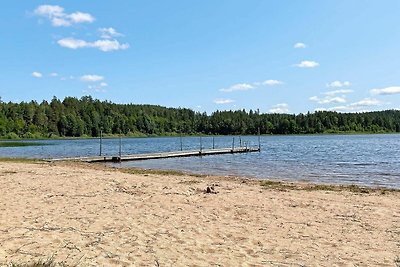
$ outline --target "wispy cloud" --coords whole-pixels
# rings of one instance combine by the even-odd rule
[[[108,28],[101,28],[97,30],[101,33],[101,38],[106,39],[111,39],[117,37],[123,36],[124,35],[120,33],[115,30],[114,28],[110,27]]]
[[[252,85],[247,83],[238,83],[240,84],[235,84],[227,88],[223,88],[219,90],[222,92],[228,92],[241,91],[245,91],[250,90],[256,88]]]
[[[88,90],[86,90],[86,92],[91,91],[105,93],[107,91],[106,88],[107,86],[108,88],[108,84],[104,82],[101,82],[101,83],[93,85],[88,85]]]
[[[58,40],[58,44],[63,47],[71,49],[90,48],[96,48],[104,52],[107,52],[119,50],[124,50],[128,48],[129,48],[129,44],[125,43],[125,44],[118,43],[120,42],[116,40],[103,39],[105,40],[99,40],[92,42],[88,42],[84,40],[72,38],[65,38]]]
[[[107,28],[102,28],[98,29],[102,39],[92,41],[88,41],[71,37],[59,39],[57,42],[60,46],[71,49],[90,48],[95,48],[105,52],[120,50],[123,50],[129,48],[129,44],[125,43],[121,43],[114,38],[124,36],[111,27]],[[53,26],[58,27],[64,26],[65,27],[71,26],[75,24],[90,23],[96,19],[91,14],[78,11],[73,13],[66,13],[63,7],[56,5],[40,5],[34,10],[34,14],[37,16],[46,18],[50,20]]]
[[[371,89],[370,92],[371,94],[376,95],[387,95],[400,94],[400,86],[390,86],[392,87],[381,88]]]
[[[289,109],[288,104],[284,103],[279,103],[281,104],[277,104],[273,106],[272,107],[269,111],[271,113],[289,113]]]
[[[223,99],[219,98],[221,99],[215,99],[214,102],[216,104],[229,104],[235,102],[235,100],[229,99]]]
[[[294,65],[295,67],[304,68],[314,68],[319,66],[320,64],[318,62],[312,61],[303,61],[299,63]]]
[[[42,78],[43,77],[42,73],[35,71],[31,73],[32,76],[36,78]]]
[[[329,91],[322,94],[324,94],[330,96],[332,96],[338,94],[344,94],[353,93],[354,91],[350,89],[341,89],[337,90]]]
[[[309,100],[314,101],[320,104],[340,103],[345,103],[348,101],[343,97],[326,96],[322,98],[321,98],[317,96],[312,96],[314,97],[310,97]]]
[[[274,80],[270,79],[271,80],[266,80],[262,82],[245,83],[241,83],[235,84],[227,88],[223,88],[218,91],[225,92],[244,91],[255,89],[260,86],[274,86],[283,84],[283,82],[278,80]]]
[[[58,77],[58,73],[54,72],[53,72],[48,75],[51,77]]]
[[[346,103],[347,102],[346,98],[346,94],[352,93],[353,91],[354,90],[346,89],[339,89],[337,90],[329,91],[322,93],[323,97],[313,96],[309,98],[309,100],[314,101],[320,104],[342,103]],[[336,96],[339,94],[341,94],[340,96]]]
[[[307,46],[307,45],[301,42],[297,42],[299,43],[295,43],[293,47],[296,48],[306,48]]]
[[[352,84],[348,81],[342,81],[344,82],[338,81],[334,81],[332,82],[327,84],[326,86],[328,87],[337,88],[348,87]]]
[[[350,104],[350,106],[355,107],[363,107],[378,106],[383,104],[383,102],[377,99],[371,98],[365,98],[357,102]]]
[[[84,75],[80,77],[80,80],[86,82],[96,82],[104,80],[104,76],[97,75],[91,74],[87,74],[89,75]]]
[[[279,85],[283,84],[283,82],[278,80],[267,80],[261,83],[263,85],[272,86]]]
[[[86,23],[92,23],[95,19],[91,14],[87,13],[79,12],[79,11],[69,14],[65,12],[63,7],[56,5],[40,5],[34,10],[34,14],[37,16],[46,18],[50,20],[53,26],[58,27],[66,27],[71,26],[75,24]]]
[[[361,100],[356,102],[351,103],[347,105],[331,107],[332,108],[319,108],[316,110],[325,110],[343,112],[365,112],[369,111],[375,107],[378,107],[384,104],[386,104],[385,103],[377,99],[371,98],[365,98]]]

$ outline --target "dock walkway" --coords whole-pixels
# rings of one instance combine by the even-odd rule
[[[100,162],[111,162],[134,161],[142,160],[159,159],[181,157],[204,156],[209,155],[232,154],[238,153],[259,152],[261,148],[257,147],[239,147],[237,148],[228,148],[212,149],[194,150],[182,151],[162,152],[156,153],[136,154],[116,156],[103,156],[85,157],[63,158],[52,159],[49,161],[79,161],[91,163]]]

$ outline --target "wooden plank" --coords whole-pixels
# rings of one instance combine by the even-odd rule
[[[243,147],[237,148],[205,149],[200,151],[198,150],[180,151],[162,152],[156,153],[136,154],[117,156],[103,156],[87,157],[83,157],[65,158],[51,159],[51,161],[80,161],[92,163],[97,162],[112,162],[131,161],[140,160],[159,159],[168,158],[183,157],[200,156],[213,155],[228,154],[241,153],[256,152],[260,151],[258,147],[253,147],[249,148]]]

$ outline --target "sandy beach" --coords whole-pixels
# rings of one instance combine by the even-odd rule
[[[97,165],[87,165],[75,163],[34,163],[0,162],[0,266],[12,263],[25,263],[53,257],[54,262],[70,266],[327,266],[397,266],[400,255],[400,193],[388,191],[371,191],[315,189],[299,184],[287,186],[261,186],[259,181],[225,177],[209,177],[172,174],[144,173],[133,174]],[[208,186],[212,193],[205,193]]]

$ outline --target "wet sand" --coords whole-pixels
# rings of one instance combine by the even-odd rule
[[[264,188],[258,181],[221,177],[201,177],[174,174],[164,175],[148,173],[130,174],[101,166],[72,163],[28,163],[0,162],[0,265],[15,263],[27,263],[52,256],[55,263],[62,263],[68,266],[198,266],[395,266],[400,253],[400,193],[376,191],[364,193],[345,190],[299,190],[303,186]],[[212,188],[211,193],[205,193],[207,187]]]

